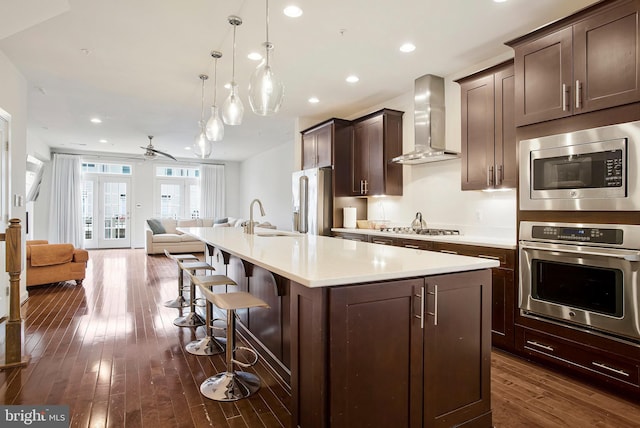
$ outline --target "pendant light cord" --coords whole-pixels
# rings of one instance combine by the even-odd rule
[[[266,41],[265,45],[266,49],[266,66],[269,67],[269,52],[271,48],[271,46],[269,40],[269,0],[266,0]]]
[[[204,119],[204,108],[205,88],[205,82],[206,78],[203,74],[201,77],[202,83],[202,88],[201,107],[201,119],[200,123],[201,127],[203,127]]]
[[[236,83],[235,82],[235,66],[236,46],[236,32],[237,24],[236,24],[234,25],[233,26],[233,48],[232,69],[232,84]]]
[[[214,79],[213,84],[214,82],[213,99],[213,106],[216,106],[217,90],[217,64],[218,58],[214,58]]]

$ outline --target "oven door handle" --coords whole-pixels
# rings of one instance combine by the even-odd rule
[[[640,261],[640,251],[607,249],[595,250],[581,246],[572,246],[557,244],[534,243],[527,241],[520,241],[520,247],[523,249],[529,249],[547,251],[554,251],[570,253],[580,255],[587,255],[605,257],[612,257],[626,260],[632,262],[636,262]]]

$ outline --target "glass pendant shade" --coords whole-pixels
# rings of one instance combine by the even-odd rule
[[[249,101],[253,112],[262,116],[267,116],[277,113],[282,103],[284,92],[284,84],[275,76],[267,58],[267,60],[260,64],[251,76],[249,88]]]
[[[202,159],[208,158],[211,154],[212,150],[212,143],[208,140],[205,128],[202,122],[200,122],[200,133],[196,137],[195,141],[193,145],[193,151],[195,156]]]
[[[222,108],[222,117],[225,124],[230,125],[240,125],[242,121],[244,112],[244,107],[242,102],[238,94],[238,87],[235,82],[231,82],[231,87],[229,97],[225,101]]]
[[[206,124],[206,138],[210,141],[214,142],[221,141],[224,136],[224,125],[219,115],[218,107],[214,105],[211,108],[211,115]]]

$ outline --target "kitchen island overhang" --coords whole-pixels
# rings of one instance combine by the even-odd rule
[[[292,426],[314,427],[392,426],[405,427],[457,426],[489,428],[492,424],[490,396],[491,330],[491,268],[498,266],[498,261],[351,241],[321,236],[308,236],[270,231],[249,235],[236,228],[183,228],[183,232],[199,237],[213,251],[212,264],[236,280],[241,290],[253,293],[268,302],[272,309],[259,309],[239,315],[238,327],[243,337],[250,342],[291,387]]]

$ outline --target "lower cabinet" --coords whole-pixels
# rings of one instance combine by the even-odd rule
[[[491,270],[483,270],[378,283],[317,289],[311,289],[291,283],[293,426],[307,427],[443,427],[458,426],[487,428],[492,426],[490,402],[490,292]]]

